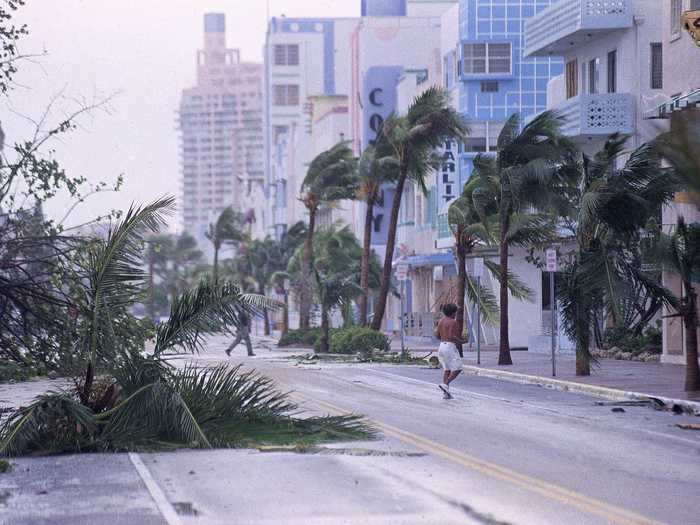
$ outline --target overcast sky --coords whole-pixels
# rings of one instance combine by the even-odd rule
[[[91,200],[74,215],[73,222],[89,218],[109,207],[125,208],[133,201],[145,201],[166,194],[177,194],[179,186],[178,148],[175,115],[181,90],[194,82],[196,50],[202,46],[204,12],[226,13],[228,45],[242,50],[243,60],[261,61],[266,25],[266,0],[27,0],[27,5],[17,13],[17,22],[28,24],[31,33],[21,44],[22,53],[47,51],[35,64],[24,64],[17,79],[21,85],[11,95],[11,108],[5,100],[0,104],[0,118],[10,143],[29,130],[11,111],[37,118],[56,93],[64,93],[64,99],[57,102],[57,109],[71,108],[71,99],[82,97],[90,100],[118,93],[104,111],[98,111],[83,121],[82,129],[66,137],[56,145],[57,157],[71,175],[84,175],[92,181],[113,181],[122,173],[127,183],[120,193]],[[293,16],[359,16],[360,0],[270,0],[270,14]],[[59,201],[49,208],[50,215],[58,216],[67,201]]]

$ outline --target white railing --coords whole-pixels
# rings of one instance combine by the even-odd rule
[[[617,132],[625,134],[630,134],[634,132],[634,97],[630,94],[587,94],[569,99],[554,109],[559,113],[565,121],[561,131],[568,136],[607,135]]]
[[[549,54],[551,51],[560,52],[568,48],[570,38],[578,32],[583,31],[587,32],[631,27],[633,14],[631,0],[560,0],[525,22],[525,55]]]

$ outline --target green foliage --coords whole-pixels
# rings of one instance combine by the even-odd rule
[[[386,352],[390,351],[390,344],[389,340],[383,333],[364,327],[352,327],[334,331],[331,336],[330,353],[351,354],[359,353],[363,355],[368,355],[375,351]]]
[[[26,381],[40,374],[46,370],[32,366],[25,366],[10,361],[0,362],[0,383],[4,383],[10,381],[17,382]]]
[[[242,372],[240,367],[219,366],[212,368],[187,367],[180,369],[163,366],[140,356],[131,356],[125,367],[131,370],[145,370],[149,372],[123,382],[121,399],[113,408],[97,412],[79,402],[76,392],[60,392],[43,395],[29,406],[14,413],[0,428],[0,453],[9,457],[34,453],[54,453],[100,451],[144,450],[185,446],[194,448],[241,447],[256,444],[313,444],[322,441],[370,438],[375,433],[356,416],[296,418],[291,415],[299,409],[285,395],[275,390],[270,380],[252,372]]]
[[[622,352],[637,355],[643,352],[657,354],[662,354],[662,332],[660,328],[656,327],[648,327],[646,331],[642,334],[638,334],[625,327],[611,327],[606,330],[604,336],[606,349],[615,347],[619,348]]]
[[[308,329],[290,330],[285,334],[283,334],[278,343],[278,347],[294,347],[298,346],[303,347],[314,347],[321,334],[320,328],[312,328]]]
[[[3,459],[1,460],[0,461],[0,473],[6,473],[10,471],[11,471],[12,467],[9,461]]]
[[[14,76],[17,71],[17,61],[22,58],[18,51],[17,43],[20,39],[28,34],[28,29],[26,25],[17,26],[10,23],[16,10],[25,5],[25,0],[2,0],[0,6],[0,94],[6,94],[11,88]]]

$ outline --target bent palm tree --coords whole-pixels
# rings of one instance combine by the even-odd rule
[[[684,325],[686,364],[685,391],[700,391],[700,369],[698,361],[698,317],[697,294],[693,283],[700,271],[700,225],[694,224],[688,225],[681,216],[674,231],[670,234],[661,233],[650,251],[650,259],[659,264],[664,270],[677,275],[680,279],[682,287],[680,297],[676,296],[665,289],[665,297],[669,304],[676,310],[677,314],[682,320]]]
[[[311,162],[302,186],[301,200],[308,211],[309,219],[302,263],[302,281],[300,289],[300,329],[308,329],[310,325],[313,271],[313,240],[316,228],[316,218],[320,207],[325,204],[353,198],[357,189],[357,160],[345,141],[320,154]]]
[[[512,115],[505,124],[498,138],[498,152],[495,157],[483,156],[475,158],[473,177],[478,177],[481,187],[474,197],[478,199],[496,200],[498,208],[500,283],[508,283],[509,247],[517,243],[524,245],[547,239],[549,232],[540,228],[547,223],[546,217],[533,214],[532,210],[547,210],[552,206],[553,188],[565,186],[558,178],[563,174],[559,167],[563,159],[569,155],[573,147],[560,133],[560,119],[550,112],[543,112],[522,128],[519,114]],[[509,290],[507,286],[500,286],[500,320],[499,365],[512,365],[509,338]]]
[[[210,224],[208,230],[205,235],[212,244],[214,249],[213,277],[215,283],[218,279],[219,261],[219,252],[224,245],[235,245],[243,241],[246,237],[242,230],[242,226],[244,221],[242,214],[235,211],[230,207],[226,207],[219,216],[214,224]]]
[[[409,108],[405,116],[391,115],[382,126],[380,141],[386,141],[398,165],[398,175],[392,205],[388,231],[386,253],[383,268],[381,286],[372,324],[373,329],[380,331],[391,286],[393,259],[395,247],[399,213],[404,188],[408,179],[412,180],[426,193],[426,176],[439,165],[442,159],[434,151],[448,139],[460,139],[467,134],[468,129],[460,114],[450,106],[449,96],[445,90],[438,88],[430,88],[416,98]]]
[[[661,168],[658,157],[649,146],[643,146],[632,153],[622,168],[616,170],[616,164],[623,153],[626,137],[616,134],[610,137],[602,150],[591,159],[584,155],[576,164],[579,171],[578,209],[575,214],[577,248],[572,261],[564,270],[560,293],[564,327],[575,343],[577,352],[576,375],[589,375],[591,361],[590,342],[595,310],[602,304],[615,325],[619,320],[621,299],[629,295],[628,290],[638,285],[656,294],[659,287],[641,273],[641,269],[634,266],[635,258],[631,256],[633,247],[638,243],[641,230],[660,213],[662,205],[671,199],[675,186],[672,174]]]
[[[396,180],[398,173],[398,164],[392,155],[385,140],[381,140],[381,133],[379,140],[374,144],[366,148],[360,160],[359,167],[359,179],[358,198],[364,202],[366,207],[365,216],[360,282],[363,294],[359,299],[359,324],[363,326],[367,325],[368,315],[369,284],[372,234],[374,222],[374,206],[381,201],[382,187],[385,183]]]

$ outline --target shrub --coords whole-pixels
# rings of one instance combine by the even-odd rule
[[[619,348],[623,352],[637,355],[645,352],[649,353],[660,354],[662,350],[662,334],[660,329],[656,327],[648,327],[643,335],[635,335],[629,330],[623,327],[613,327],[606,330],[605,335],[605,346],[609,349],[615,347]]]
[[[319,338],[321,333],[320,328],[311,328],[307,330],[290,330],[279,339],[278,346],[281,347],[291,347],[295,346],[314,347]]]
[[[44,370],[37,367],[27,366],[23,366],[13,362],[0,363],[0,383],[11,381],[21,382],[22,381],[26,381],[37,375],[40,375]]]
[[[330,351],[333,353],[346,354],[352,354],[357,353],[368,354],[375,350],[386,351],[390,350],[390,344],[388,338],[382,333],[369,328],[361,327],[353,327],[335,331],[331,337]]]

